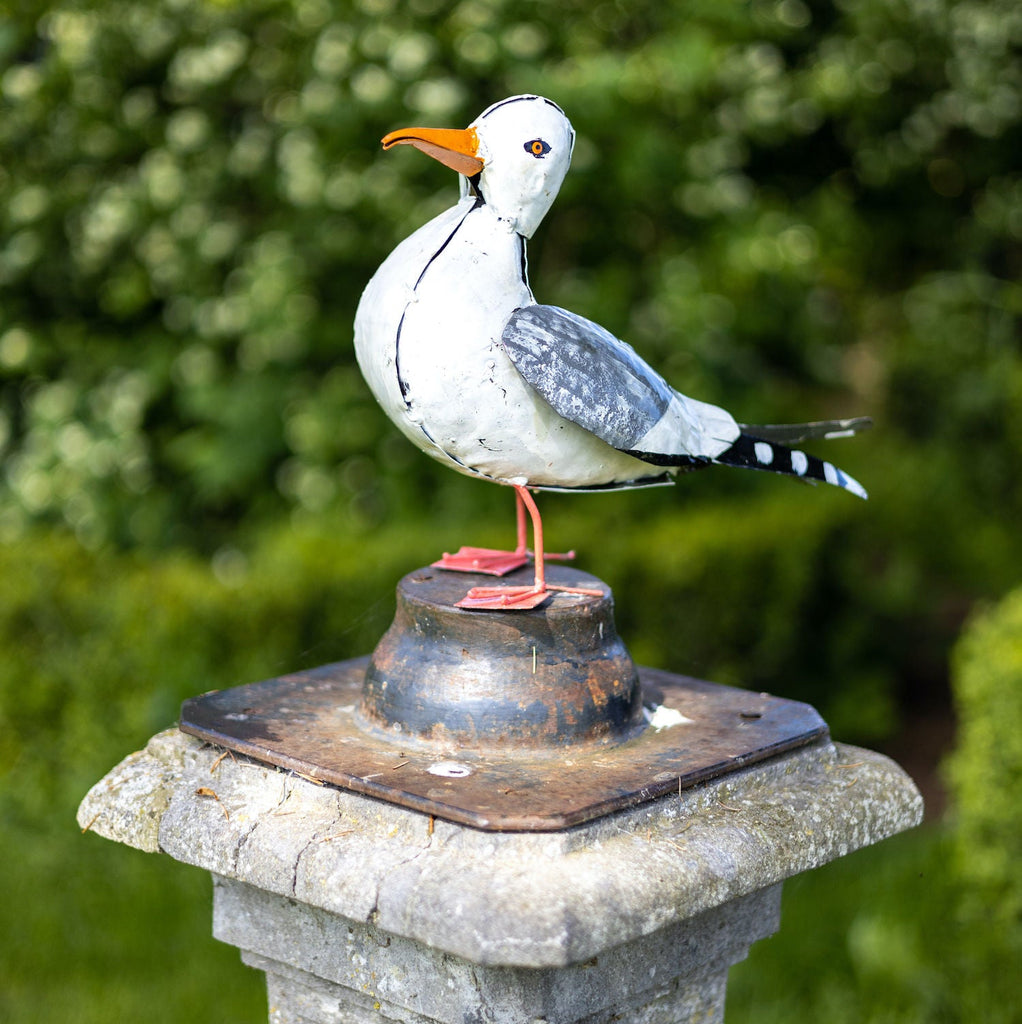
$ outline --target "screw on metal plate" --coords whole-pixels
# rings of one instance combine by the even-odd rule
[[[554,583],[603,588],[604,597],[555,596],[541,608],[503,613],[480,613],[453,607],[465,590],[465,577],[421,569],[399,581],[395,621],[371,656],[201,696],[182,705],[181,729],[225,748],[349,789],[481,829],[541,831],[568,827],[694,784],[826,736],[826,724],[809,705],[648,669],[636,669],[616,632],[610,589],[585,573],[561,567],[549,571]]]

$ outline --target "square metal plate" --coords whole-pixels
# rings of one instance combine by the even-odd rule
[[[817,712],[807,704],[644,668],[638,669],[649,726],[635,737],[618,744],[577,744],[539,755],[532,751],[487,751],[425,749],[397,736],[360,729],[357,713],[368,658],[360,658],[192,698],[183,704],[179,728],[208,742],[327,783],[479,829],[495,831],[549,831],[563,829],[686,788],[827,736],[827,726]]]

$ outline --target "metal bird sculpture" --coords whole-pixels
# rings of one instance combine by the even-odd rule
[[[478,609],[534,608],[558,589],[545,580],[543,539],[541,520],[531,490],[618,490],[664,483],[684,471],[716,464],[762,470],[826,482],[866,498],[861,485],[834,465],[790,447],[809,437],[844,436],[869,423],[864,419],[786,426],[743,427],[725,410],[678,393],[627,345],[598,325],[568,310],[537,303],[528,282],[526,245],[555,198],[569,166],[575,135],[567,116],[554,102],[536,95],[520,95],[493,104],[466,130],[412,128],[388,133],[382,147],[409,144],[460,173],[461,200],[400,243],[367,284],[355,317],[355,347],[360,369],[379,403],[399,428],[426,453],[462,473],[514,487],[517,497],[518,539],[514,552],[467,547],[434,563],[442,568],[502,575],[527,563],[526,511],[533,525],[535,577],[531,586],[473,587],[458,605]]]

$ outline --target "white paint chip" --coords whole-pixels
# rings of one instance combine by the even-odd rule
[[[438,776],[452,778],[462,778],[470,775],[474,772],[469,766],[461,763],[447,761],[436,763],[427,768],[429,773]]]
[[[649,724],[653,729],[658,730],[684,724],[692,724],[693,720],[688,718],[676,709],[670,708],[665,705],[659,705],[652,711],[647,707],[643,708],[644,714]]]

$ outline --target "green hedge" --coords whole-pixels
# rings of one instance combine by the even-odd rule
[[[313,537],[289,530],[248,560],[240,551],[223,552],[212,562],[181,554],[153,563],[128,554],[86,552],[70,537],[32,532],[14,546],[0,546],[0,858],[7,867],[0,911],[0,1019],[21,1022],[236,1021],[265,1019],[265,996],[260,977],[242,967],[235,952],[211,940],[209,877],[158,857],[146,856],[79,832],[73,816],[84,793],[118,760],[176,721],[181,700],[204,691],[249,682],[290,670],[365,653],[387,626],[393,613],[393,582],[413,555],[394,538],[388,543]]]
[[[286,531],[262,548],[251,562],[239,551],[223,551],[211,562],[182,554],[153,562],[128,555],[87,553],[71,538],[46,534],[27,537],[16,547],[0,547],[0,733],[7,806],[46,806],[59,791],[90,785],[102,766],[176,720],[178,708],[184,697],[368,652],[386,628],[393,613],[393,585],[410,556],[400,542],[333,539]]]
[[[955,819],[959,841],[959,869],[972,888],[972,897],[965,909],[969,917],[1005,934],[1022,956],[1022,829],[1019,822],[1022,805],[1022,590],[1015,591],[971,621],[955,651],[954,689],[959,726],[958,744],[948,772],[955,799]]]

